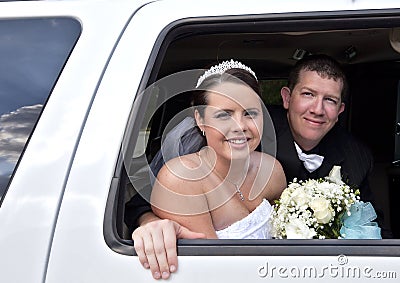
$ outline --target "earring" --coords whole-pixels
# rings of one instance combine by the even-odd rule
[[[205,131],[203,130],[201,130],[203,136],[205,136]]]

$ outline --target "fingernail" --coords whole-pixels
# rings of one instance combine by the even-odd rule
[[[175,265],[171,265],[170,268],[170,272],[175,272],[176,270],[176,266]]]
[[[155,279],[159,279],[160,277],[160,273],[158,272],[154,272],[154,277]]]
[[[143,264],[144,268],[148,269],[150,267],[148,263],[147,262]]]
[[[165,279],[167,279],[169,277],[169,273],[167,272],[163,272],[162,274],[162,278]]]

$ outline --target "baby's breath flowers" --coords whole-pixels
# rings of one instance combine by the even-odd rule
[[[298,181],[294,179],[283,192],[280,198],[273,207],[273,211],[271,215],[271,221],[272,237],[280,239],[334,239],[343,238],[340,232],[343,223],[342,219],[344,214],[351,215],[350,210],[351,206],[359,201],[359,191],[352,189],[340,179],[340,166],[334,166],[328,177],[317,179],[310,179],[306,181]]]

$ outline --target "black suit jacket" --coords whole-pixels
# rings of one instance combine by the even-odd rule
[[[341,166],[342,180],[352,187],[360,189],[360,199],[366,202],[371,202],[377,213],[377,221],[382,230],[382,238],[392,238],[391,230],[385,226],[383,211],[376,202],[373,194],[369,185],[369,176],[372,171],[374,162],[372,153],[368,147],[356,139],[337,123],[326,135],[315,149],[310,152],[325,156],[322,165],[315,171],[311,173],[306,170],[298,156],[294,145],[294,141],[287,118],[287,112],[281,107],[269,107],[268,109],[275,127],[277,147],[276,157],[283,167],[286,177],[288,183],[292,181],[295,177],[300,180],[315,179],[327,176],[334,165]]]
[[[318,146],[310,152],[324,156],[323,162],[320,168],[311,173],[307,171],[298,157],[294,144],[294,140],[287,119],[286,111],[281,108],[270,108],[269,111],[275,127],[276,134],[277,150],[276,157],[282,165],[288,182],[292,181],[295,176],[297,179],[320,178],[327,176],[334,165],[341,166],[342,179],[351,186],[358,187],[365,196],[371,195],[371,191],[368,185],[368,177],[372,170],[373,164],[373,158],[369,149],[363,144],[350,135],[346,130],[337,125],[323,138]]]

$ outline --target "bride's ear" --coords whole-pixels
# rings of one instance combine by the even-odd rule
[[[194,112],[195,120],[197,125],[203,133],[205,129],[204,128],[204,121],[203,116],[202,118],[198,110],[196,109]]]

